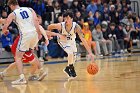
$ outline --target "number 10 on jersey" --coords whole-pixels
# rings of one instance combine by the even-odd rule
[[[27,12],[28,11],[23,11],[19,13],[21,14],[19,15],[21,15],[23,19],[27,19],[29,16]]]

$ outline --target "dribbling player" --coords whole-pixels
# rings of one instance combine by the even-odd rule
[[[68,55],[68,64],[64,70],[64,72],[69,76],[67,77],[74,78],[77,76],[74,68],[74,65],[73,65],[76,59],[76,55],[75,57],[77,51],[75,37],[76,39],[76,33],[78,34],[85,47],[88,52],[90,57],[91,57],[92,62],[94,62],[94,55],[93,55],[91,50],[86,41],[84,38],[84,36],[81,30],[81,27],[75,22],[73,22],[73,17],[74,17],[72,12],[69,10],[65,12],[63,16],[65,21],[65,22],[55,24],[51,24],[48,26],[48,30],[50,31],[54,29],[58,29],[60,34],[64,36],[66,38],[59,38],[58,36],[58,42],[59,44],[64,50]]]

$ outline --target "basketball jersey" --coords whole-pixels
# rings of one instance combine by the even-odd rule
[[[65,22],[61,22],[61,34],[66,36],[68,41],[75,41],[76,35],[75,28],[77,24],[75,21],[74,23],[73,21],[72,26],[69,32],[66,30],[66,27]],[[61,39],[59,39],[60,40],[61,42]],[[62,40],[62,41],[63,41],[64,40]]]
[[[28,32],[33,32],[34,31],[35,33],[36,30],[33,19],[33,14],[30,8],[25,7],[21,7],[19,8],[14,10],[13,12],[15,15],[15,20],[14,20],[17,25],[20,32],[20,34],[25,35],[23,34],[28,34]]]

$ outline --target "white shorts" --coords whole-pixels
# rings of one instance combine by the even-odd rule
[[[20,35],[20,38],[18,44],[17,49],[22,52],[29,51],[29,49],[34,49],[36,46],[39,40],[38,38],[38,34],[39,33],[35,32],[30,33],[32,32],[28,33],[27,35]]]
[[[74,41],[70,41],[64,42],[58,41],[58,43],[64,50],[67,54],[74,53],[74,54],[78,52],[77,51],[76,42]]]

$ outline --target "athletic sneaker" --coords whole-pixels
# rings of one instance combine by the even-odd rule
[[[75,77],[74,78],[77,76],[75,71],[74,66],[70,66],[71,77]]]
[[[11,83],[15,85],[22,84],[27,84],[27,82],[23,77],[22,79],[20,78],[12,82]]]
[[[38,78],[38,81],[42,81],[45,77],[47,75],[47,71],[41,71]]]
[[[67,74],[68,77],[71,77],[70,67],[68,66],[62,71]]]
[[[38,77],[35,75],[33,75],[28,78],[29,81],[33,81],[38,80]]]
[[[4,73],[2,72],[0,72],[0,79],[3,80],[4,78]]]

